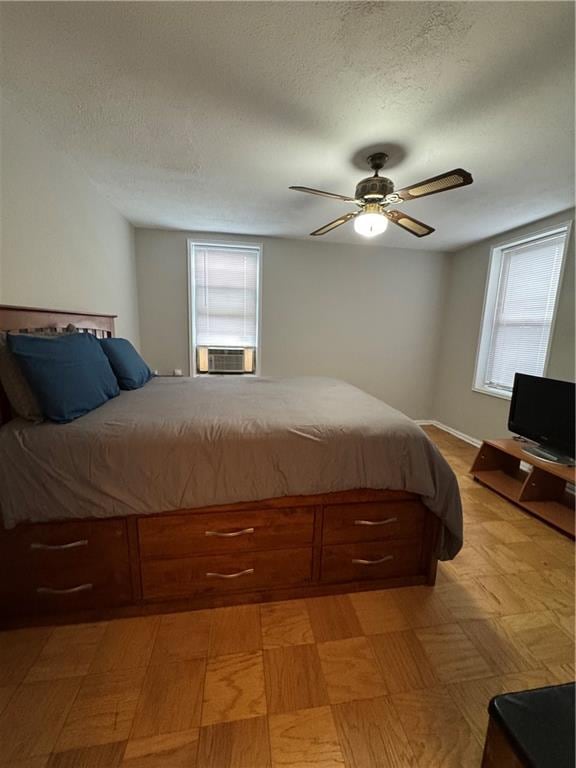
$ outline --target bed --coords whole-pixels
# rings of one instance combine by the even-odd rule
[[[135,392],[126,392],[71,424],[33,423],[11,418],[1,392],[0,465],[0,605],[6,622],[81,620],[94,615],[124,615],[434,582],[437,560],[453,558],[462,544],[462,517],[456,476],[420,428],[402,414],[345,382],[320,378],[271,379],[246,377],[192,378],[157,378]],[[114,317],[0,306],[0,331],[75,326],[82,331],[105,337],[114,333]]]

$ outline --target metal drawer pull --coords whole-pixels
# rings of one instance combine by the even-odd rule
[[[38,542],[33,542],[29,545],[31,550],[65,550],[72,549],[88,545],[88,539],[84,539],[62,544],[55,545],[50,544],[46,544]]]
[[[398,521],[398,517],[392,517],[382,520],[378,521],[366,520],[355,520],[354,523],[356,525],[373,526],[377,526],[384,525]]]
[[[86,584],[82,584],[75,587],[64,589],[59,589],[47,587],[39,587],[36,589],[36,593],[41,594],[62,595],[79,593],[80,592],[89,591],[93,589],[93,583],[87,583]]]
[[[223,537],[230,538],[239,536],[247,534],[251,534],[255,532],[255,528],[252,527],[229,532],[213,531],[209,530],[205,531],[205,536],[214,537]]]
[[[254,573],[254,568],[250,568],[236,573],[226,574],[211,572],[206,572],[206,577],[210,578],[233,579],[241,576],[250,574]]]
[[[394,555],[389,555],[375,560],[357,559],[352,559],[352,564],[367,565],[374,565],[383,563],[394,559]]]

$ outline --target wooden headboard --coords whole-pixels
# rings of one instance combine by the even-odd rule
[[[105,315],[89,313],[81,313],[48,309],[0,305],[0,331],[27,332],[42,328],[64,329],[71,323],[81,331],[93,334],[99,338],[114,336],[114,321],[117,315]],[[11,419],[11,411],[0,381],[0,425]]]

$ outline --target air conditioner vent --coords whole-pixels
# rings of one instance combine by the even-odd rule
[[[207,347],[197,347],[197,369],[198,373],[207,374],[243,374],[255,372],[255,348],[229,348]]]

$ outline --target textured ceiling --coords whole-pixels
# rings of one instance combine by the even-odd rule
[[[412,248],[452,249],[573,205],[574,33],[573,4],[566,2],[319,2],[2,3],[2,60],[0,80],[9,99],[30,119],[40,120],[52,142],[66,151],[87,171],[105,196],[135,225],[293,237],[300,237],[347,210],[346,204],[288,191],[288,185],[299,184],[349,194],[364,173],[352,161],[363,148],[381,143],[396,143],[396,161],[387,173],[399,187],[459,166],[471,170],[476,182],[470,187],[406,204],[406,211],[437,228],[437,233],[420,240],[392,226],[377,243]],[[325,237],[325,241],[358,242],[351,224]]]

